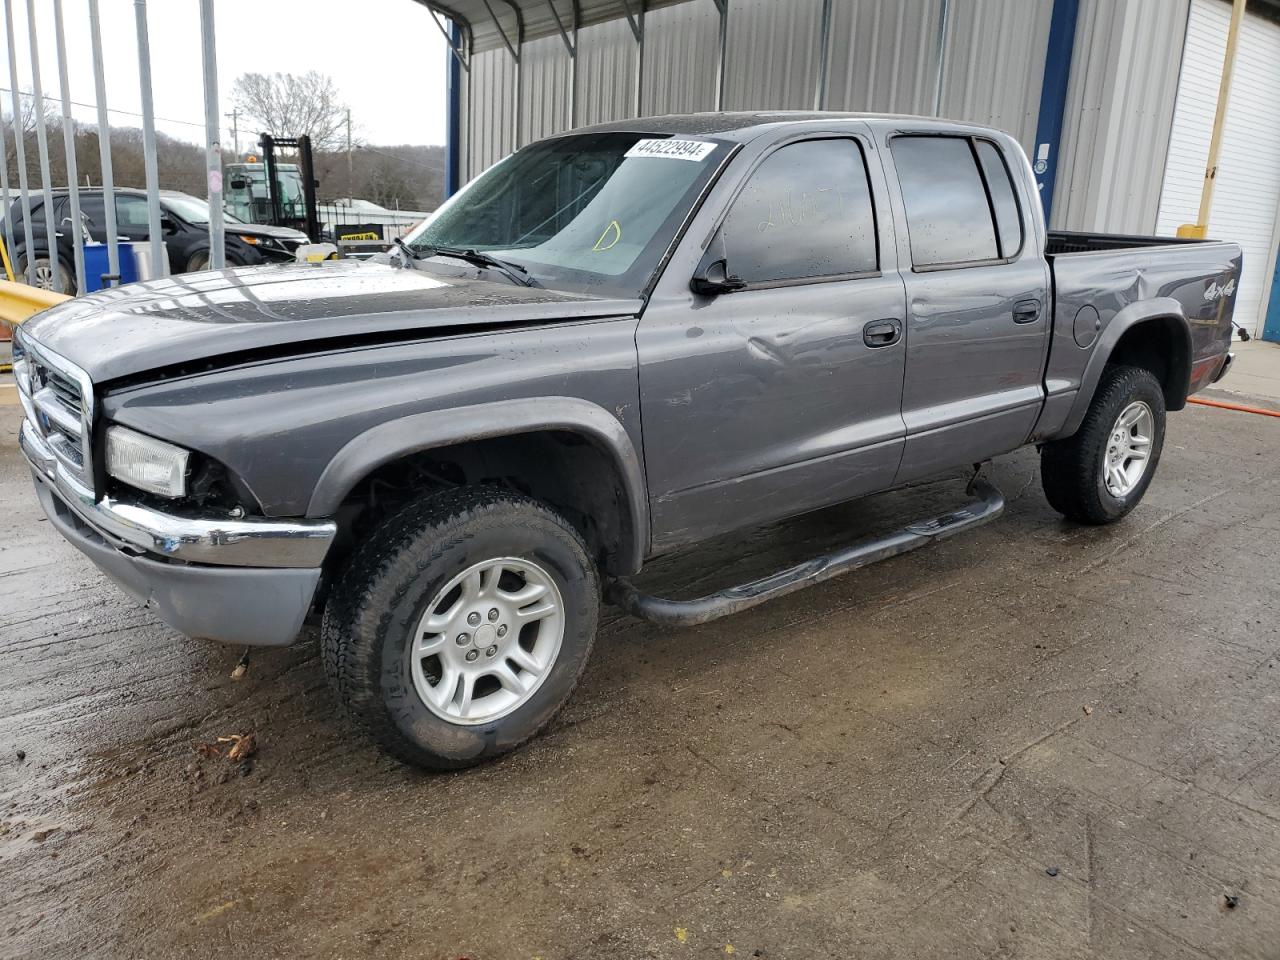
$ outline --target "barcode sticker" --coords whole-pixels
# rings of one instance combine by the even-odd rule
[[[642,139],[626,152],[625,157],[645,157],[675,159],[699,162],[706,158],[715,148],[715,144],[710,142],[672,139]]]

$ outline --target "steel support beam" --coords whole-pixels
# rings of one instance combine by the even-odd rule
[[[165,272],[165,253],[163,247],[157,165],[153,98],[146,0],[134,0],[137,49],[143,128],[144,169],[148,208],[148,217],[152,272],[153,277],[163,276]]]
[[[26,283],[35,285],[35,277],[33,260],[34,238],[26,159],[25,144],[15,47],[12,8],[12,0],[4,0],[6,29],[8,44],[10,82],[16,161],[23,218],[24,248],[26,252]],[[5,214],[7,220],[8,213],[6,209]]]
[[[712,0],[719,14],[715,93],[715,110],[724,111],[727,61],[728,17],[728,0]]]
[[[73,242],[76,292],[83,293],[87,290],[84,257],[84,234],[79,197],[78,171],[75,146],[75,129],[71,111],[71,101],[67,65],[63,11],[63,0],[54,0],[55,37],[62,111],[62,122],[65,158],[66,162],[70,220]]]
[[[828,94],[829,78],[830,39],[832,15],[832,0],[823,0],[820,23],[819,38],[819,51],[818,74],[814,98],[814,110],[822,110],[826,108]]]
[[[1032,162],[1045,220],[1047,225],[1051,213],[1068,87],[1074,52],[1074,44],[1080,0],[1055,0],[1052,12],[1040,100],[1039,114]]]
[[[950,0],[941,0],[936,47],[936,59],[937,67],[935,81],[935,95],[933,112],[934,116],[941,116],[943,99],[946,62],[946,55],[950,30]]]
[[[121,275],[118,246],[118,230],[115,204],[113,171],[110,147],[110,130],[105,85],[98,0],[88,0],[92,56],[95,80],[100,158],[104,204],[104,229],[107,243],[108,263],[107,285],[112,286],[118,285]]]
[[[643,110],[643,93],[644,43],[646,0],[636,0],[637,10],[633,13],[631,0],[621,0],[626,17],[636,42],[636,52],[637,60],[634,81],[634,108],[636,117],[642,116]]]
[[[578,122],[577,71],[581,14],[579,0],[572,0],[573,16],[572,32],[574,54],[570,61],[569,90],[569,99],[570,129],[576,128]]]

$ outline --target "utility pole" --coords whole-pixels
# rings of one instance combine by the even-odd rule
[[[346,109],[346,143],[347,165],[347,187],[348,199],[354,199],[353,176],[352,139],[351,116],[351,112],[349,108]]]
[[[238,109],[234,109],[231,113],[223,115],[232,120],[231,130],[233,145],[234,160],[239,161],[238,124]]]

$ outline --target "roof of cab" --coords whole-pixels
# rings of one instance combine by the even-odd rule
[[[941,122],[959,129],[974,130],[991,128],[933,117],[872,113],[817,111],[742,111],[678,114],[613,121],[575,129],[564,134],[611,132],[656,133],[678,136],[713,136],[730,141],[747,142],[767,129],[781,125],[829,120],[904,121],[935,124]]]

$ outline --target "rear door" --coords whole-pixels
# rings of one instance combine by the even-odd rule
[[[665,549],[723,531],[796,514],[886,487],[896,473],[905,434],[900,408],[905,349],[902,336],[903,288],[898,276],[883,174],[866,135],[816,135],[775,144],[754,160],[739,159],[749,172],[688,231],[682,255],[673,259],[642,318],[637,334],[644,439],[655,548]],[[705,297],[689,290],[690,268],[706,248],[723,250],[727,271],[747,282],[745,289]]]
[[[1050,326],[1050,277],[1029,210],[1034,198],[1026,194],[1026,178],[1013,177],[1014,163],[1025,163],[1010,144],[983,137],[929,134],[897,133],[887,138],[888,151],[899,185],[900,249],[907,302],[906,365],[902,410],[907,432],[904,454],[895,482],[908,482],[1014,450],[1028,440],[1044,399],[1042,376]]]

